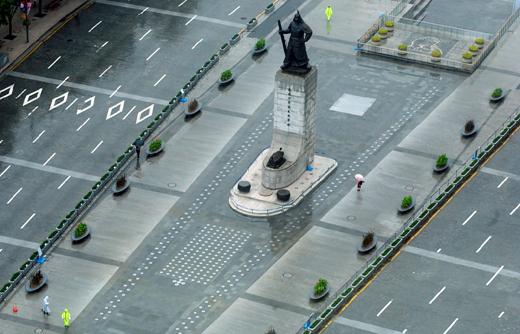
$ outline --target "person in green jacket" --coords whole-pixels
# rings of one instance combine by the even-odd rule
[[[67,329],[69,326],[70,317],[70,313],[69,313],[68,309],[64,309],[64,312],[62,314],[62,319],[64,320],[64,324]]]
[[[330,21],[330,18],[332,14],[332,10],[330,5],[329,5],[326,10],[325,12],[327,16],[328,21]]]

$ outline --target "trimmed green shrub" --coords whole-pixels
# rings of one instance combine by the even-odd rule
[[[480,38],[476,38],[478,39],[475,39],[475,43],[478,44],[483,44],[485,43],[484,39]]]
[[[363,273],[362,275],[366,276],[367,275],[373,270],[373,267],[368,267]]]
[[[235,40],[237,37],[238,39],[238,36],[240,35],[236,34],[231,38],[231,40]]]
[[[359,277],[352,283],[352,286],[355,286],[353,287],[357,286],[361,281],[362,279],[363,278]]]
[[[485,151],[488,151],[494,146],[491,144],[489,145],[485,148]]]
[[[256,20],[256,18],[251,19],[248,23],[250,24],[253,24]]]
[[[380,28],[378,31],[378,33],[382,35],[386,35],[388,33],[387,29],[384,28]]]
[[[116,163],[118,163],[122,161],[124,159],[125,155],[121,155],[121,157],[120,155],[116,161],[118,162]]]
[[[436,203],[432,203],[428,206],[428,210],[430,210],[436,206],[438,204]]]
[[[401,204],[401,208],[405,208],[411,205],[413,201],[413,200],[412,196],[407,196],[405,197],[404,197]]]
[[[131,150],[132,152],[134,148],[131,146],[130,147],[129,146],[125,152],[125,154],[127,154],[131,152]]]
[[[387,27],[394,27],[394,22],[392,21],[386,21],[384,25]]]
[[[182,92],[179,91],[176,96],[176,98],[180,98],[182,96]]]
[[[471,53],[467,52],[466,52],[462,54],[462,57],[465,59],[472,59],[473,57],[473,55]]]
[[[399,236],[404,237],[411,231],[409,229],[405,229],[401,235]]]
[[[85,223],[81,222],[75,227],[74,233],[75,237],[79,237],[84,234],[87,229],[87,225]]]
[[[307,330],[302,333],[304,334],[310,334],[310,331]]]
[[[196,74],[199,75],[204,71],[204,68],[199,68],[201,69],[197,70]]]
[[[163,116],[160,114],[158,114],[155,118],[156,122],[157,121]]]
[[[212,61],[218,57],[218,54],[214,54],[210,59]]]
[[[48,239],[51,239],[59,232],[55,230],[55,231],[52,232],[48,237]]]
[[[190,85],[197,77],[197,75],[195,75],[191,77],[190,80]]]
[[[399,242],[403,239],[397,238],[399,239],[394,240],[391,245],[395,247],[398,243],[399,245]]]
[[[431,56],[436,57],[441,57],[442,53],[440,51],[436,50],[435,50],[431,52]]]
[[[144,130],[140,135],[140,137],[144,137],[146,135],[147,131],[148,130]]]
[[[84,201],[82,200],[76,205],[75,209],[76,208],[77,211],[84,203]]]
[[[12,276],[10,280],[10,281],[14,281],[20,274],[20,272],[15,272]]]
[[[45,240],[40,246],[41,249],[43,250],[43,249],[49,241],[47,240]]]
[[[501,138],[502,137],[498,136],[493,139],[493,143],[494,143],[498,142]]]
[[[457,176],[453,182],[454,183],[456,183],[460,181],[461,177],[459,176],[458,178]]]
[[[255,50],[260,50],[264,48],[265,46],[265,39],[261,39],[257,41],[255,45]]]
[[[230,44],[226,43],[222,45],[221,50],[225,49],[225,48]]]
[[[311,324],[310,328],[313,329],[321,322],[321,320],[317,320],[315,321]]]
[[[90,191],[82,198],[86,200],[87,199],[92,195],[92,191]]]
[[[518,120],[520,119],[520,115],[518,115],[513,119]]]
[[[393,249],[389,247],[386,249],[380,254],[383,256],[385,256]]]
[[[507,129],[505,129],[499,134],[502,136],[503,136],[507,133]]]
[[[26,269],[26,268],[30,263],[30,261],[27,261],[20,267],[20,271],[22,271]]]
[[[188,89],[189,85],[190,87],[190,82],[186,83],[183,87],[184,90]]]
[[[398,50],[405,51],[407,50],[407,45],[405,44],[399,44],[398,46]]]
[[[422,219],[423,218],[427,215],[428,211],[429,210],[424,210],[419,217],[420,218]]]
[[[414,228],[419,222],[419,220],[414,220],[410,225],[411,228]]]
[[[374,267],[378,265],[382,260],[383,259],[379,257],[372,263],[372,267],[373,265]]]
[[[469,45],[469,50],[473,52],[477,52],[479,50],[478,46],[472,45],[470,47]]]
[[[109,176],[109,173],[105,173],[101,178],[100,180],[103,181]]]
[[[448,158],[446,154],[443,154],[437,157],[436,163],[437,167],[442,167],[446,165],[448,161]]]
[[[337,298],[331,305],[331,307],[336,307],[342,300],[342,298]]]
[[[349,287],[349,288],[346,289],[341,295],[344,297],[348,295],[352,290],[353,289]]]
[[[378,36],[376,35],[371,38],[372,42],[380,42],[381,38]]]
[[[315,283],[314,290],[314,294],[317,295],[321,294],[326,289],[328,284],[327,280],[320,278],[319,278],[318,282]]]
[[[442,200],[442,199],[445,195],[445,193],[443,193],[439,195],[436,199],[436,201],[438,201]]]
[[[495,89],[492,93],[492,97],[495,98],[500,97],[502,95],[503,91],[501,88],[499,88]]]
[[[479,161],[475,160],[470,163],[470,167],[472,167],[478,163],[478,162]]]
[[[507,125],[507,127],[511,127],[516,123],[513,121],[511,122]]]
[[[162,140],[157,139],[151,142],[149,147],[151,152],[153,152],[157,150],[161,147],[162,143]]]
[[[321,314],[321,318],[324,318],[330,313],[331,309],[327,309],[326,311]]]
[[[11,283],[6,283],[2,288],[0,291],[1,292],[5,292],[11,285]]]
[[[38,253],[36,252],[34,252],[30,257],[29,259],[31,260],[35,260],[33,259],[37,257],[35,256],[38,256]]]
[[[465,175],[469,172],[470,168],[466,168],[461,174],[461,175]]]
[[[210,62],[211,61],[206,61],[208,62],[205,62],[203,66],[204,68],[208,66],[209,66]]]
[[[73,210],[69,212],[66,216],[67,220],[68,219],[76,212]]]
[[[155,122],[151,122],[147,127],[148,128],[150,128],[154,126]]]
[[[224,81],[225,81],[231,78],[232,76],[232,72],[231,70],[227,70],[223,72],[222,72],[221,76],[221,80]]]
[[[67,221],[68,220],[62,220],[58,226],[57,228],[60,229],[62,229],[65,224]]]
[[[114,164],[111,166],[110,167],[108,170],[110,172],[111,172],[117,167],[117,163],[115,164]]]
[[[445,193],[448,193],[453,187],[453,185],[449,185],[446,189],[445,187]]]

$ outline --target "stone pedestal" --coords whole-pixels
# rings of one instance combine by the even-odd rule
[[[276,81],[274,101],[274,112],[273,137],[271,146],[262,164],[262,185],[269,189],[278,189],[286,187],[292,184],[301,176],[314,160],[315,126],[316,110],[317,75],[317,68],[313,67],[311,71],[303,76],[284,73],[280,70],[276,73]],[[280,168],[274,169],[266,166],[271,155],[281,149],[284,153],[285,162]]]

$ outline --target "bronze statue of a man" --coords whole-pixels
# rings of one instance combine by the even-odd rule
[[[298,11],[293,20],[287,29],[281,29],[281,25],[279,24],[280,29],[279,32],[282,38],[282,42],[284,45],[285,57],[284,62],[281,68],[284,72],[298,74],[305,74],[309,72],[311,68],[307,54],[305,44],[312,36],[312,30],[302,19]],[[283,34],[291,34],[287,48],[285,48],[285,44]]]

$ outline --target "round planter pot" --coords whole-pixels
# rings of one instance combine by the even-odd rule
[[[73,242],[74,243],[79,242],[84,239],[88,237],[90,235],[91,229],[90,225],[87,225],[87,229],[84,234],[78,237],[76,237],[74,233],[71,234],[71,238]]]
[[[412,198],[412,202],[408,207],[404,208],[401,207],[401,204],[398,204],[397,208],[399,212],[404,213],[409,211],[414,207],[415,203],[416,202],[414,198]]]
[[[254,55],[262,53],[267,50],[268,44],[267,42],[266,42],[263,48],[259,50],[256,50],[254,46],[252,50],[252,51]]]
[[[372,242],[369,246],[365,247],[362,247],[363,240],[360,241],[358,245],[358,251],[361,253],[365,253],[370,251],[376,247],[377,243],[377,235],[374,235],[374,238]]]
[[[123,192],[128,188],[129,188],[131,182],[129,178],[127,178],[126,181],[127,181],[125,185],[125,186],[122,187],[118,189],[117,186],[117,182],[112,186],[112,190],[114,193],[115,194],[119,194]]]
[[[25,286],[25,290],[28,292],[35,292],[39,290],[41,288],[47,283],[48,277],[45,273],[42,273],[43,278],[39,285],[36,286],[32,288],[30,286],[31,284],[31,280],[29,280]]]
[[[433,62],[440,62],[441,60],[441,58],[439,57],[432,57],[431,60]]]
[[[445,171],[449,168],[450,164],[450,159],[448,158],[446,165],[442,166],[441,167],[437,166],[436,161],[433,166],[433,170],[438,173],[441,173]]]
[[[385,28],[389,33],[394,31],[394,28],[396,27],[386,27],[385,25]]]
[[[251,186],[250,182],[246,181],[239,181],[237,187],[239,191],[239,192],[248,193],[250,190]]]
[[[461,133],[463,137],[469,137],[475,134],[478,130],[478,126],[475,122],[474,125],[474,127],[472,131],[468,132],[465,131],[465,127],[464,126],[461,130]]]
[[[473,60],[472,58],[470,59],[462,58],[462,62],[471,64]]]
[[[480,49],[482,49],[484,45],[485,44],[481,44],[475,43],[476,46]]]
[[[380,42],[377,42],[371,41],[373,45],[378,46],[380,46]]]
[[[196,114],[201,110],[202,105],[199,101],[198,106],[195,110],[190,112],[187,107],[184,112],[186,116],[192,116]]]
[[[473,56],[477,56],[478,52],[479,51],[469,51],[469,54],[470,52]]]
[[[165,144],[166,143],[162,142],[160,147],[156,150],[152,152],[151,150],[150,152],[150,147],[148,146],[146,150],[146,154],[149,155],[154,155],[160,153],[163,149],[165,145]],[[127,180],[128,182],[128,179]]]
[[[227,84],[233,80],[234,80],[235,75],[233,71],[232,70],[232,74],[230,78],[226,80],[221,80],[220,76],[218,80],[219,84]]]
[[[382,39],[387,39],[388,35],[389,34],[383,34],[385,35],[381,34],[378,34],[378,36]]]
[[[402,56],[406,56],[407,54],[407,52],[399,50],[398,53],[398,55]]]
[[[314,294],[314,288],[310,291],[309,295],[310,299],[314,300],[318,300],[324,297],[330,290],[330,284],[327,284],[327,286],[323,292],[321,294],[317,295]]]
[[[503,91],[502,90],[502,94],[498,97],[493,97],[491,93],[490,95],[490,100],[494,102],[501,100],[505,95]]]
[[[281,201],[285,202],[289,201],[290,197],[290,191],[286,189],[281,189],[277,191],[277,199]]]

